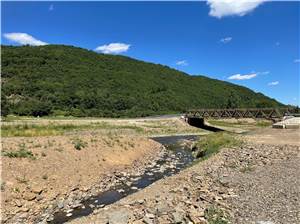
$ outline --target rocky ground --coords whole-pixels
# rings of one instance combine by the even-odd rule
[[[68,209],[80,206],[79,202],[84,199],[110,188],[115,182],[115,176],[120,172],[130,173],[131,172],[141,172],[149,162],[160,158],[164,149],[158,143],[146,138],[135,136],[108,135],[104,136],[90,132],[88,134],[80,135],[49,136],[45,137],[14,137],[2,138],[2,151],[1,166],[3,170],[1,180],[1,203],[2,221],[6,223],[31,223],[41,216],[41,220],[51,220],[51,214],[58,209]],[[18,152],[18,156],[22,155],[23,158],[14,158],[12,152]]]
[[[220,153],[185,170],[176,175],[156,182],[150,186],[111,205],[94,211],[92,215],[71,221],[71,223],[108,223],[112,224],[133,223],[241,223],[266,223],[270,224],[285,223],[300,223],[300,183],[300,159],[299,138],[293,139],[298,136],[297,132],[284,132],[278,130],[277,134],[268,137],[266,143],[255,142],[255,133],[249,138],[245,137],[245,142],[241,147],[224,149]],[[270,134],[270,128],[258,133],[259,136]],[[278,135],[282,141],[277,144]],[[281,139],[286,139],[285,144]]]

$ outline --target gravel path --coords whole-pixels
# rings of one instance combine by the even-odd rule
[[[233,219],[234,223],[280,223],[284,224],[291,223],[300,223],[300,156],[298,155],[276,163],[258,168],[251,172],[247,173],[237,173],[234,178],[236,185],[237,192],[238,197],[231,201],[231,207],[234,212],[234,217]]]

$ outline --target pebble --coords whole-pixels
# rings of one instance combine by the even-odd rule
[[[123,189],[118,189],[117,192],[122,193],[126,191]]]
[[[146,213],[145,217],[152,219],[156,218],[155,217],[155,215],[151,213]]]

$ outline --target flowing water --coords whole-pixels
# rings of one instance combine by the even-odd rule
[[[90,198],[82,202],[80,207],[66,211],[59,211],[54,214],[54,219],[50,223],[60,224],[79,217],[86,216],[92,213],[94,210],[116,202],[121,199],[146,187],[158,180],[175,174],[184,168],[190,165],[194,160],[190,150],[188,150],[180,143],[184,140],[188,140],[195,141],[199,137],[194,135],[192,136],[177,136],[157,137],[151,138],[154,140],[164,145],[168,149],[165,155],[155,163],[147,167],[142,175],[136,176],[126,176],[120,177],[123,179],[122,183],[115,186],[108,190]]]

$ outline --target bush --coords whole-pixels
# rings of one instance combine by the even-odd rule
[[[32,152],[28,150],[25,148],[25,144],[22,144],[18,147],[20,147],[18,151],[3,151],[3,156],[6,156],[10,158],[26,158],[35,159],[35,157]]]
[[[207,220],[209,224],[227,224],[229,223],[228,218],[229,220],[229,216],[226,212],[215,206],[210,206],[209,208],[205,210],[205,217]]]
[[[42,102],[38,100],[22,100],[16,105],[13,111],[13,113],[14,113],[21,116],[28,115],[37,117],[38,116],[46,116],[50,114],[51,110],[51,108],[47,102]]]
[[[86,147],[87,146],[87,142],[81,141],[83,140],[76,138],[78,139],[73,139],[72,144],[73,144],[75,149],[77,150],[81,150],[81,149]]]
[[[237,138],[230,134],[225,132],[220,132],[212,134],[211,134],[201,137],[199,141],[195,144],[193,155],[197,158],[204,157],[204,158],[216,153],[222,148],[236,146],[241,144],[241,141],[237,139]]]

